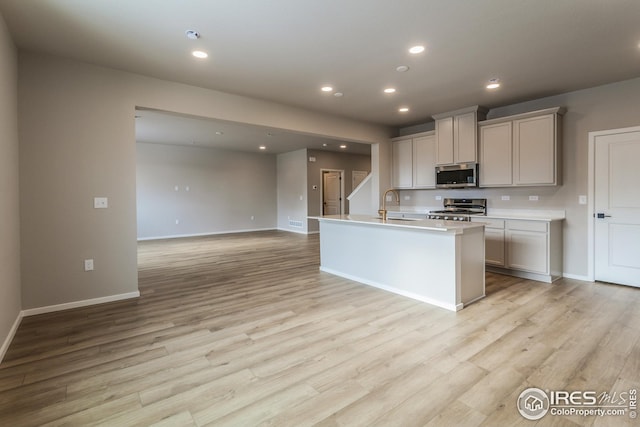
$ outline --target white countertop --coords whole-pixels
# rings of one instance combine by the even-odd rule
[[[541,210],[525,209],[498,209],[488,208],[486,218],[495,219],[533,220],[542,221],[556,221],[565,219],[565,210]],[[430,210],[438,210],[443,208],[441,207],[430,208],[426,207],[400,207],[396,206],[388,209],[388,215],[393,216],[399,216],[403,214],[417,214],[424,215],[428,214]],[[477,216],[473,218],[481,218],[481,216]]]
[[[375,216],[361,215],[331,215],[316,217],[319,221],[340,221],[361,224],[374,225],[378,226],[408,228],[433,231],[461,233],[468,229],[472,229],[485,226],[480,223],[440,220],[420,219],[416,220],[398,219],[389,218],[385,221]]]

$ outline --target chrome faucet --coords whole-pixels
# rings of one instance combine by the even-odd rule
[[[390,192],[394,193],[396,197],[396,202],[399,206],[400,202],[400,201],[398,192],[394,189],[390,189],[386,190],[383,196],[382,203],[382,209],[378,210],[378,214],[381,215],[383,221],[387,221],[387,215],[386,202],[387,194]]]

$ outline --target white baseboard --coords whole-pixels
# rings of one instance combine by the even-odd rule
[[[130,292],[131,293],[120,294],[103,297],[60,304],[23,310],[20,314],[24,317],[47,313],[55,312],[70,309],[117,301],[140,297],[140,291]]]
[[[16,333],[22,319],[24,317],[23,312],[19,312],[17,317],[5,340],[0,348],[0,363],[1,363]]]
[[[223,231],[188,234],[166,235],[162,236],[142,237],[137,238],[138,241],[156,240],[169,239],[181,238],[194,237],[211,236],[215,235],[228,234],[243,233],[261,231],[266,231],[277,230],[274,228],[258,228],[254,229],[230,230]]]
[[[290,232],[292,233],[308,235],[309,233],[303,230],[297,230],[285,228],[279,228],[276,230],[281,231]]]
[[[595,281],[587,276],[579,275],[578,275],[566,273],[562,273],[564,278],[588,282],[593,282]]]

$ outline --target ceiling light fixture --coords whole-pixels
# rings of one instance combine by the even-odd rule
[[[266,146],[262,145],[258,147],[260,148],[258,149],[262,150],[266,150]]]
[[[401,107],[397,110],[401,113],[405,113],[409,111],[409,108],[407,107]]]
[[[218,135],[222,135],[225,133],[221,131],[216,131],[215,134]]]
[[[185,30],[186,37],[192,40],[196,40],[200,38],[201,37],[199,32],[194,30],[187,30],[186,32]]]
[[[205,59],[209,56],[208,55],[206,52],[198,50],[196,50],[192,52],[192,54],[193,56],[200,59]]]
[[[495,78],[492,79],[491,78],[486,86],[487,89],[495,89],[500,87],[500,84],[499,79]]]
[[[417,54],[422,53],[425,49],[425,47],[421,45],[417,45],[410,48],[409,51],[412,54]]]
[[[341,149],[346,149],[347,147],[347,145],[345,144],[343,144],[341,145],[340,146]]]
[[[396,91],[396,89],[394,88],[385,88],[384,91],[384,93],[389,94],[395,93]]]
[[[396,69],[397,72],[407,72],[409,69],[409,67],[405,65],[400,65],[402,66],[398,66]]]
[[[329,86],[323,86],[321,89],[321,91],[326,92],[331,92],[333,91],[333,87]]]

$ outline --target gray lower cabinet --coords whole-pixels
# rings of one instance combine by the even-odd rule
[[[485,222],[485,261],[487,270],[550,283],[562,276],[562,220],[538,220],[495,218],[472,218],[473,222]]]

